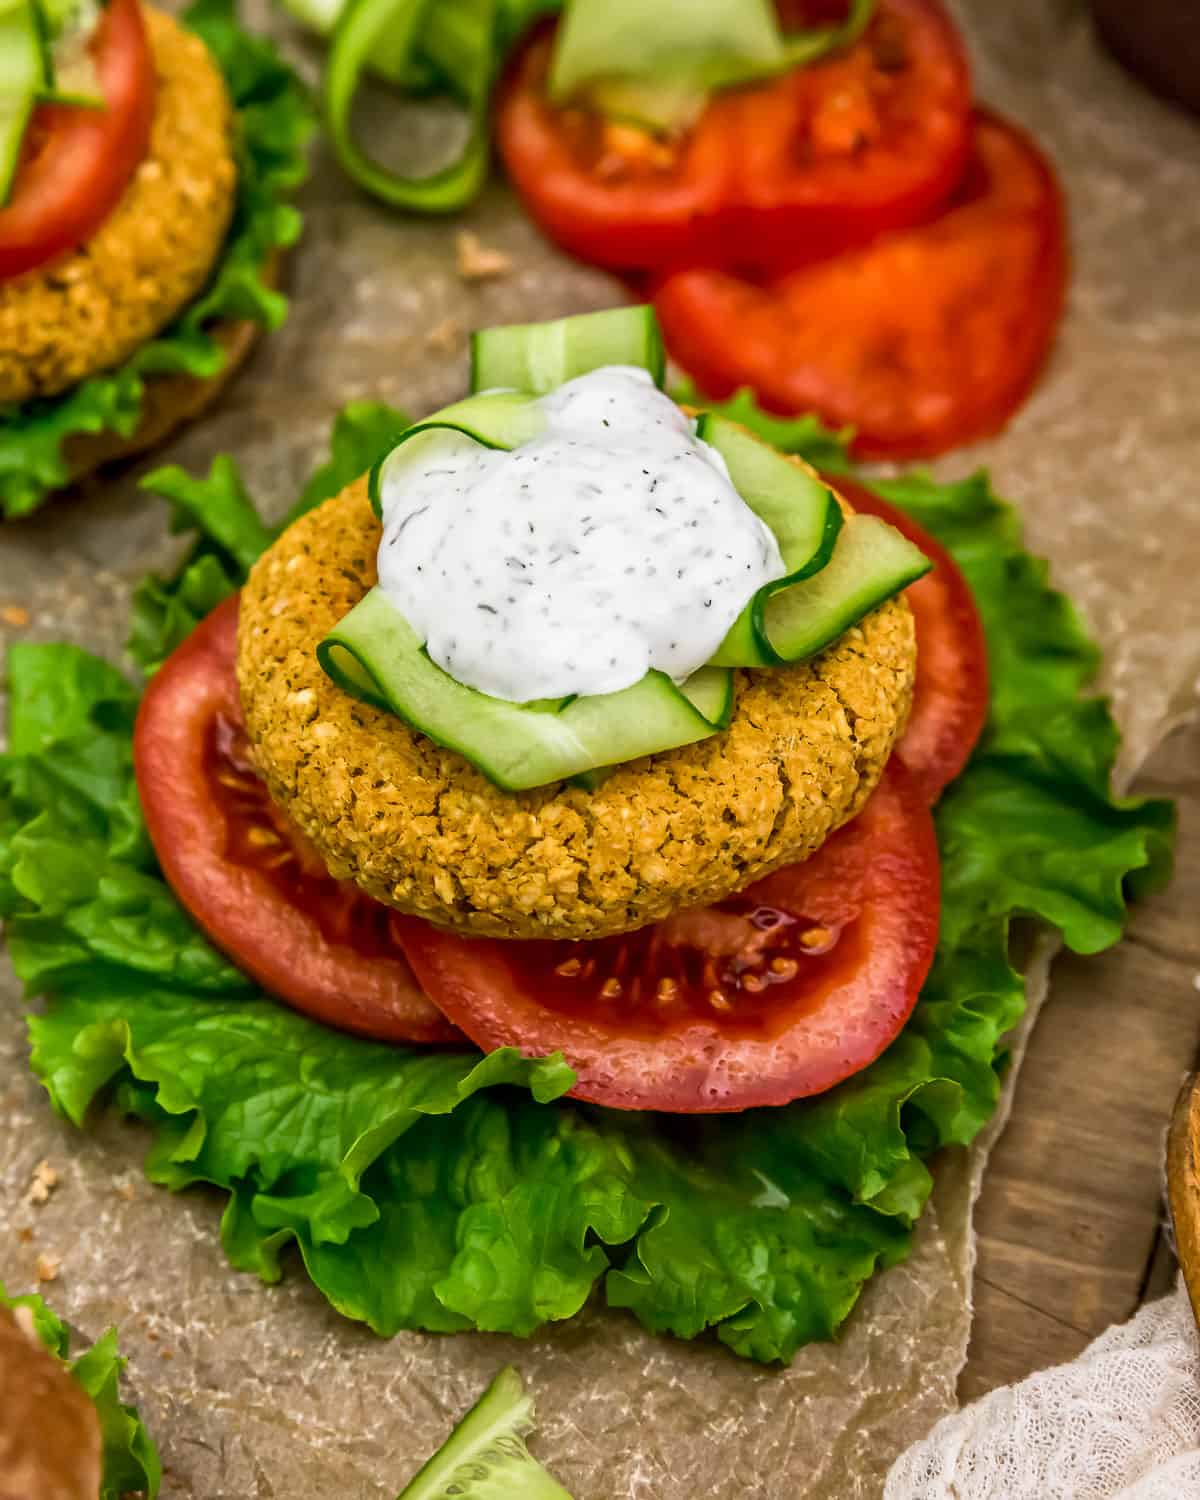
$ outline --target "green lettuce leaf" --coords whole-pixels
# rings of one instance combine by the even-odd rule
[[[611,1305],[631,1310],[647,1327],[690,1338],[708,1330],[746,1358],[787,1361],[804,1342],[833,1335],[872,1273],[903,1258],[932,1184],[927,1160],[940,1146],[968,1144],[995,1110],[1005,1059],[1003,1038],[1023,1013],[1025,988],[1008,955],[1011,920],[1028,915],[1057,927],[1075,952],[1092,953],[1120,936],[1129,892],[1163,879],[1169,867],[1174,815],[1166,803],[1110,795],[1117,736],[1103,702],[1080,696],[1097,657],[1069,603],[1047,586],[1045,566],[1024,552],[1017,518],[980,477],[944,487],[919,477],[877,485],[951,548],[975,591],[987,630],[993,686],[992,712],[977,754],[936,810],[944,876],[941,938],[934,966],[909,1025],[875,1064],[825,1095],[780,1109],[693,1120],[601,1110],[560,1099],[572,1076],[562,1063],[389,1048],[332,1033],[265,998],[211,949],[174,902],[147,850],[132,779],[129,732],[138,694],[108,667],[69,647],[22,644],[11,653],[13,748],[0,761],[0,900],[19,974],[50,1003],[31,1023],[34,1067],[58,1109],[79,1124],[97,1096],[149,1123],[156,1139],[146,1170],[172,1189],[209,1182],[227,1195],[222,1240],[234,1264],[275,1280],[285,1247],[295,1244],[312,1279],[338,1309],[378,1330],[482,1328],[528,1334],[544,1322],[571,1316],[601,1280]],[[153,665],[216,594],[236,586],[261,533],[233,467],[218,464],[204,481],[159,474],[154,486],[214,528],[181,573],[139,600],[142,658]],[[400,415],[357,407],[339,425],[333,462],[314,479],[301,504],[319,503],[393,441]]]
[[[237,146],[238,190],[233,219],[223,252],[205,291],[175,321],[118,368],[89,378],[60,396],[0,406],[0,518],[28,515],[70,479],[64,447],[72,436],[109,431],[129,437],[140,422],[145,379],[161,374],[184,374],[208,379],[222,370],[226,355],[206,330],[213,322],[251,320],[269,330],[278,327],[286,315],[287,300],[263,281],[264,268],[275,252],[295,242],[300,229],[300,215],[284,200],[306,175],[306,143],[316,121],[305,90],[269,44],[240,30],[235,21],[234,0],[196,0],[182,20],[203,39],[228,82],[240,125]]]
[[[122,1404],[119,1391],[120,1376],[128,1362],[118,1356],[116,1329],[111,1329],[72,1363],[69,1358],[70,1338],[68,1330],[39,1295],[9,1297],[0,1282],[0,1306],[9,1310],[27,1307],[32,1317],[35,1332],[47,1349],[64,1365],[94,1404],[100,1423],[102,1438],[102,1482],[99,1500],[120,1500],[121,1496],[144,1493],[153,1500],[160,1490],[162,1473],[158,1452],[135,1407]]]
[[[849,446],[854,434],[853,428],[845,427],[835,432],[826,427],[814,413],[796,417],[779,417],[763,411],[750,387],[743,387],[725,402],[716,402],[703,395],[690,377],[684,376],[671,388],[670,395],[677,403],[710,411],[739,423],[782,452],[798,455],[815,467],[834,473],[850,473],[852,467],[849,456]]]
[[[411,422],[407,416],[380,402],[360,401],[348,404],[334,421],[330,459],[312,474],[299,499],[274,531],[265,526],[246,490],[237,467],[228,456],[217,456],[205,478],[195,478],[176,465],[159,468],[141,480],[141,487],[166,499],[173,506],[175,530],[199,530],[199,537],[183,564],[168,579],[150,575],[134,591],[128,649],[134,662],[150,676],[211,610],[243,582],[251,565],[278,532],[365,473],[390,451]]]

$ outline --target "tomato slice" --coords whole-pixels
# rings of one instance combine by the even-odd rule
[[[883,0],[864,35],[842,54],[765,84],[722,92],[714,97],[693,129],[674,142],[610,121],[582,108],[556,108],[544,91],[554,36],[544,28],[518,53],[497,96],[496,137],[506,168],[526,207],[549,236],[585,260],[620,270],[702,265],[737,266],[791,265],[853,245],[929,216],[954,189],[966,162],[970,129],[970,75],[961,39],[937,0]],[[828,23],[831,7],[808,1],[783,7],[785,22],[808,25]]]
[[[1062,198],[1050,166],[1026,135],[991,115],[979,114],[967,176],[952,205],[937,220],[760,285],[722,271],[685,270],[660,282],[654,300],[669,351],[711,397],[720,398],[749,385],[766,408],[779,413],[815,412],[831,424],[855,426],[854,452],[863,457],[927,457],[1000,430],[1028,392],[1048,354],[1062,309],[1068,263]]]
[[[469,940],[406,917],[396,929],[418,979],[443,1011],[485,1050],[511,1044],[537,1056],[560,1048],[579,1075],[573,1097],[617,1108],[701,1114],[780,1104],[828,1089],[877,1057],[905,1024],[932,960],[938,932],[939,864],[931,816],[920,789],[900,766],[891,765],[863,812],[804,863],[787,867],[725,902],[623,936],[586,942]]]
[[[108,108],[104,109],[50,105],[39,106],[31,121],[10,202],[0,210],[0,279],[9,279],[85,242],[115,207],[148,147],[155,108],[155,69],[138,0],[107,0],[89,48]]]
[[[234,596],[218,607],[171,656],[146,688],[133,737],[135,773],[147,827],[166,878],[185,907],[217,946],[268,991],[293,1007],[331,1026],[390,1042],[443,1042],[463,1039],[424,995],[392,933],[395,913],[363,894],[352,883],[335,881],[305,837],[273,803],[250,762],[235,674],[238,600]]]
[[[796,70],[770,86],[740,91],[740,209],[728,227],[726,267],[744,264],[790,270],[927,219],[947,201],[964,175],[971,142],[971,83],[967,56],[959,33],[937,0],[882,0],[870,24],[856,45],[813,66]],[[785,20],[804,26],[828,23],[830,7],[806,0],[783,7]],[[750,258],[738,250],[738,239],[750,234],[757,249]]]
[[[839,475],[826,478],[858,510],[879,516],[897,528],[934,562],[933,569],[904,593],[914,613],[918,651],[912,708],[906,731],[894,753],[902,761],[931,805],[947,784],[961,773],[982,731],[988,712],[989,688],[986,637],[971,590],[950,553],[901,509],[888,503],[864,485]]]

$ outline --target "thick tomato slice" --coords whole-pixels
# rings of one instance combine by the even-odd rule
[[[237,597],[220,605],[172,655],[147,688],[136,724],[134,742],[135,773],[147,826],[165,876],[183,904],[218,947],[270,993],[330,1026],[392,1042],[443,1042],[463,1039],[424,995],[392,933],[394,914],[349,883],[335,881],[303,835],[274,805],[250,763],[235,675]]]
[[[0,279],[11,278],[85,242],[115,207],[148,146],[155,107],[155,69],[138,0],[107,0],[89,48],[107,105],[105,109],[43,105],[33,115],[9,204],[0,209]]]
[[[624,936],[580,942],[468,940],[407,918],[396,928],[417,977],[442,1010],[485,1050],[511,1044],[538,1055],[561,1049],[578,1074],[574,1097],[617,1108],[703,1113],[781,1104],[823,1091],[866,1066],[893,1040],[912,1010],[933,956],[938,931],[939,865],[931,816],[920,790],[901,767],[892,765],[862,813],[805,862],[782,869],[734,898]]]
[[[695,126],[676,140],[661,139],[579,108],[556,108],[545,96],[553,33],[543,29],[518,54],[497,97],[496,138],[507,169],[526,206],[548,235],[585,260],[619,269],[658,269],[681,265],[771,266],[825,255],[929,216],[951,192],[962,174],[969,144],[970,75],[961,39],[937,0],[883,0],[863,37],[844,53],[771,82],[722,92],[713,98]],[[783,6],[784,20],[795,25],[826,24],[839,10],[807,0]]]
[[[709,395],[720,398],[749,385],[766,408],[779,413],[816,412],[831,424],[855,426],[854,452],[867,458],[931,456],[1001,429],[1032,386],[1053,342],[1064,299],[1067,259],[1064,207],[1052,169],[1026,135],[991,115],[979,114],[968,175],[950,207],[938,219],[762,285],[721,271],[685,270],[660,282],[654,299],[669,351]]]
[[[965,766],[983,728],[988,712],[989,692],[986,637],[971,591],[949,552],[911,518],[860,483],[840,476],[828,476],[830,482],[857,510],[876,515],[898,528],[934,562],[933,569],[904,593],[914,613],[918,650],[912,709],[906,731],[895,752],[931,804]]]

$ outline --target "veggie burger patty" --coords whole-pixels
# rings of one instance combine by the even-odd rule
[[[233,154],[232,105],[223,79],[202,41],[166,14],[148,9],[144,15],[154,58],[157,84],[156,107],[148,155],[138,168],[118,205],[92,238],[75,251],[0,285],[0,404],[59,394],[91,375],[121,363],[170,322],[202,289],[220,252],[233,210],[237,172]]]
[[[885,603],[815,659],[785,669],[739,673],[733,720],[727,733],[621,766],[594,792],[563,784],[516,794],[499,790],[457,753],[440,747],[398,718],[345,695],[323,673],[314,651],[327,633],[375,584],[380,529],[361,479],[290,528],[254,567],[241,599],[238,672],[244,711],[259,770],[273,796],[312,840],[337,878],[349,878],[381,902],[465,934],[497,937],[590,938],[631,930],[691,906],[717,901],[779,867],[805,858],[866,802],[907,719],[916,664],[911,610],[901,598]]]

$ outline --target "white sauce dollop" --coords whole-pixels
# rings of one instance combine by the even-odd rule
[[[636,683],[653,667],[681,682],[709,660],[745,604],[761,586],[786,572],[774,535],[737,494],[720,453],[694,436],[692,423],[641,369],[613,366],[576,378],[539,402],[548,422],[541,436],[511,451],[492,451],[454,433],[415,437],[413,460],[384,471],[381,499],[384,529],[378,561],[380,587],[422,639],[431,658],[458,681],[508,701],[612,693]]]

